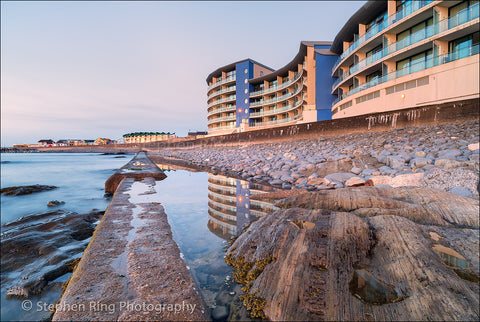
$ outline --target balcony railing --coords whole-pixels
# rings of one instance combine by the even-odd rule
[[[231,121],[236,120],[236,116],[234,113],[234,115],[222,117],[209,120],[208,120],[207,124],[211,124],[216,123],[222,121]]]
[[[221,112],[230,111],[236,110],[236,105],[232,105],[218,109],[215,109],[209,112],[208,112],[207,116],[214,115],[212,114],[217,114]]]
[[[209,99],[214,97],[220,94],[227,92],[236,90],[236,86],[231,86],[229,87],[215,92],[210,95],[209,94]]]
[[[284,95],[267,100],[263,100],[263,99],[259,101],[250,103],[250,107],[262,105],[269,104],[297,95],[302,89],[303,87],[303,83],[298,89],[291,93],[284,94]]]
[[[361,85],[338,97],[332,104],[332,106],[336,105],[340,101],[347,97],[369,88],[391,80],[399,78],[416,72],[464,58],[474,55],[479,54],[480,45],[478,43],[477,45],[465,47],[452,52],[426,59],[425,61],[413,64],[407,64],[404,68],[392,72],[383,76],[377,77],[368,82]]]
[[[259,122],[253,123],[249,126],[253,127],[268,126],[272,125],[281,124],[297,120],[301,118],[302,118],[302,114],[298,114],[298,115],[291,117],[286,118],[277,120],[263,122]]]
[[[368,66],[372,63],[380,59],[403,49],[411,45],[429,38],[435,35],[470,21],[479,17],[480,2],[473,5],[460,11],[454,16],[445,19],[433,25],[429,26],[410,35],[400,41],[394,43],[383,49],[382,54],[378,53],[370,57],[374,57],[368,62],[368,58],[361,61],[352,67],[341,77],[336,80],[332,86],[332,91],[344,80],[354,73]],[[377,58],[373,56],[379,54]]]
[[[219,104],[223,102],[229,101],[236,100],[236,95],[231,95],[231,96],[218,100],[212,102],[208,104],[208,108],[209,107]]]
[[[402,10],[388,17],[388,19],[377,25],[366,33],[361,37],[353,42],[339,57],[335,63],[332,69],[332,74],[336,69],[341,62],[348,56],[357,48],[371,38],[383,30],[399,21],[409,15],[427,5],[433,2],[433,0],[421,0],[417,1],[412,1],[412,5],[407,6]]]
[[[410,35],[400,41],[393,43],[387,47],[371,56],[361,61],[353,66],[341,77],[336,80],[332,86],[332,91],[344,80],[354,73],[367,67],[371,64],[375,62],[384,57],[418,42],[431,37],[434,35],[434,25],[429,26]]]
[[[302,75],[303,71],[303,68],[302,70],[295,74],[293,79],[288,81],[285,83],[275,86],[269,87],[271,88],[255,91],[250,93],[250,97],[266,93],[272,92],[277,90],[282,89],[292,84],[298,80]]]
[[[435,33],[437,34],[452,28],[456,27],[479,17],[479,12],[480,4],[478,2],[460,11],[454,16],[444,19],[438,22],[438,23],[435,27]]]
[[[219,85],[232,81],[236,80],[236,76],[230,76],[223,80],[217,82],[209,86],[207,90],[209,90]]]
[[[303,100],[299,100],[299,101],[293,104],[288,105],[280,108],[276,108],[272,110],[261,111],[259,112],[250,113],[250,117],[262,116],[266,116],[288,111],[298,107],[303,103]]]

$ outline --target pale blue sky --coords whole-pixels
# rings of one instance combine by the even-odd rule
[[[185,137],[188,130],[206,130],[206,78],[209,73],[222,66],[241,59],[250,58],[276,69],[288,63],[298,52],[300,41],[307,40],[331,41],[351,16],[366,1],[272,2],[203,2],[123,1],[119,2],[55,1],[49,2],[1,1],[1,146],[10,146],[15,143],[35,143],[39,140],[50,138],[54,140],[73,138],[94,139],[98,137],[120,138],[125,133],[137,131],[169,131]]]

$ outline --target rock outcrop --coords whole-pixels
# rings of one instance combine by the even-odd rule
[[[56,186],[52,186],[36,184],[37,185],[18,186],[2,188],[0,191],[1,194],[6,195],[17,196],[30,194],[35,193],[52,190],[57,188]]]
[[[479,262],[478,202],[455,194],[431,189],[409,187],[397,188],[359,187],[303,193],[280,201],[277,205],[284,208],[253,223],[228,249],[226,260],[235,270],[234,278],[245,286],[243,300],[253,316],[279,320],[479,320]]]

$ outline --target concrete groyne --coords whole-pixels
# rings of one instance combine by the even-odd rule
[[[163,208],[160,204],[158,195],[155,190],[155,180],[166,178],[165,174],[152,163],[144,153],[140,153],[116,173],[108,186],[114,188],[116,180],[120,180],[113,197],[92,238],[69,282],[53,317],[53,321],[76,320],[204,320],[208,319],[200,296],[195,289],[193,280],[176,244],[173,240],[170,226]],[[131,172],[125,170],[133,165],[138,169]]]

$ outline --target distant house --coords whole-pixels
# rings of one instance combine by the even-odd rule
[[[94,144],[98,145],[102,145],[109,144],[110,140],[111,139],[105,138],[97,138],[94,142]]]
[[[209,133],[206,131],[198,131],[194,132],[188,132],[187,137],[192,138],[200,138],[204,137]]]
[[[113,144],[115,144],[119,143],[115,140],[112,140],[107,138],[97,138],[94,142],[95,145]]]
[[[84,143],[88,145],[94,145],[95,144],[95,140],[84,140]]]
[[[60,139],[62,140],[58,140],[56,143],[56,146],[68,146],[70,142],[71,141],[64,139]]]
[[[43,139],[38,141],[38,144],[42,146],[52,146],[55,142],[53,140],[49,139]]]

